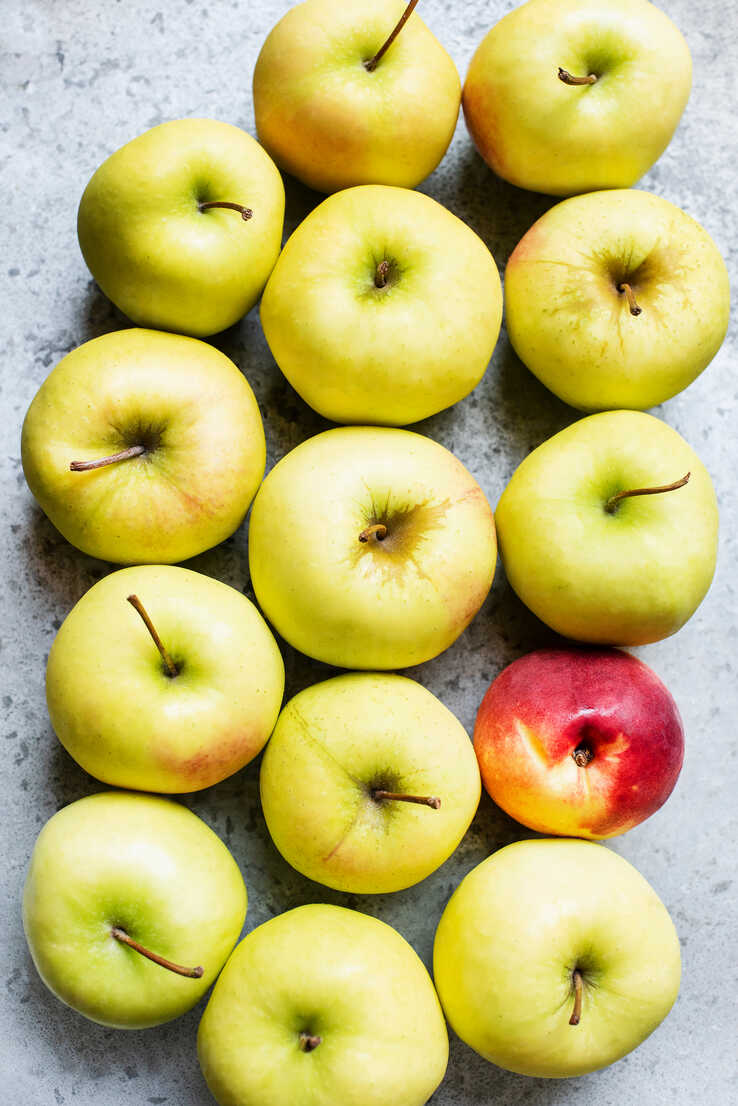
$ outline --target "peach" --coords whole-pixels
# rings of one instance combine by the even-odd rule
[[[596,839],[606,838],[625,832],[658,810],[673,790],[682,766],[684,746],[683,727],[676,703],[663,683],[646,664],[619,649],[539,649],[513,662],[492,682],[479,708],[473,739],[485,788],[496,803],[514,819],[541,833]]]

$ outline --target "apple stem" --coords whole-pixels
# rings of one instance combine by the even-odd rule
[[[656,494],[673,491],[678,489],[686,485],[690,479],[691,473],[687,472],[682,478],[668,485],[640,488],[622,491],[617,493],[610,498],[605,505],[605,509],[608,513],[613,514],[621,500],[627,497]]]
[[[373,535],[377,541],[383,541],[387,534],[387,527],[383,524],[378,523],[369,526],[359,533],[359,541],[365,543],[369,541]]]
[[[577,766],[582,768],[587,766],[594,759],[594,754],[588,746],[584,745],[576,748],[572,754],[572,756]]]
[[[166,969],[182,976],[190,978],[201,978],[205,972],[202,966],[188,968],[174,963],[149,950],[133,939],[120,927],[114,926],[111,930],[112,936],[121,943],[125,944],[153,962]]]
[[[387,283],[387,277],[390,267],[390,263],[385,259],[380,262],[377,266],[374,279],[375,287],[380,288],[384,288]]]
[[[597,76],[592,74],[582,77],[574,76],[565,69],[559,66],[558,71],[558,78],[564,83],[571,86],[576,86],[591,85],[597,82]]]
[[[253,215],[253,210],[249,208],[234,202],[224,201],[208,201],[197,204],[201,212],[211,208],[224,208],[240,212],[243,220],[248,221]]]
[[[141,455],[146,452],[146,447],[142,445],[134,445],[120,452],[98,460],[90,461],[71,461],[69,467],[71,471],[87,471],[96,469],[121,461],[133,458]]]
[[[573,1010],[569,1020],[569,1024],[576,1027],[580,1022],[582,1007],[582,976],[579,970],[575,969],[572,974],[572,978],[575,994]]]
[[[395,800],[424,805],[436,810],[440,808],[441,804],[441,799],[437,797],[419,796],[392,792],[380,789],[376,789],[372,791],[372,798],[377,801],[382,800]]]
[[[318,1035],[312,1035],[302,1031],[299,1036],[299,1046],[302,1051],[309,1052],[318,1047],[322,1043],[322,1038]]]
[[[172,678],[178,676],[178,669],[164,645],[143,605],[137,595],[133,594],[127,597],[127,601],[131,604],[138,613],[144,622]]]
[[[642,308],[638,305],[631,284],[624,282],[618,285],[618,291],[625,294],[631,315],[635,317],[639,316],[642,312]]]
[[[410,0],[400,19],[384,43],[373,57],[364,63],[366,70],[372,73],[377,67],[378,63],[395,40],[409,18],[417,4],[419,0]]]

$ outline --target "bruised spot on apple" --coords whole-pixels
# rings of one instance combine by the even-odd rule
[[[539,649],[513,662],[493,681],[480,706],[475,727],[474,742],[484,786],[496,803],[517,821],[542,833],[599,839],[623,833],[657,811],[672,792],[680,773],[684,752],[684,735],[678,709],[670,693],[652,670],[637,658],[616,649]]]

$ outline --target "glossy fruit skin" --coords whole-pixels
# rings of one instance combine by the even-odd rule
[[[238,945],[221,975],[203,1015],[198,1034],[198,1054],[203,1074],[215,1099],[223,1106],[386,1106],[423,1106],[444,1077],[448,1056],[448,1038],[440,1006],[427,971],[410,945],[391,926],[359,912],[332,905],[310,904],[283,913],[256,928]],[[321,1037],[319,1045],[308,1052],[300,1050],[300,1033]]]
[[[534,614],[562,636],[590,643],[633,646],[659,641],[675,632],[690,618],[706,594],[714,573],[717,551],[718,515],[715,493],[709,475],[693,450],[675,430],[649,414],[627,410],[593,414],[562,430],[529,454],[515,471],[498,504],[495,516],[503,563],[510,585]],[[689,482],[674,492],[621,499],[613,514],[604,509],[612,496],[623,490],[668,485],[690,472]]]
[[[424,687],[402,676],[382,673],[351,673],[325,681],[299,692],[284,708],[262,759],[260,778],[261,802],[270,835],[283,857],[306,877],[343,891],[364,894],[388,893],[416,884],[444,863],[458,845],[475,815],[481,791],[478,766],[467,733],[450,711]],[[405,802],[373,799],[373,789],[440,798],[439,809]]]
[[[52,725],[63,746],[89,774],[113,786],[148,791],[186,793],[208,787],[240,770],[260,752],[272,731],[280,709],[284,687],[284,666],[278,646],[257,608],[240,592],[218,581],[183,568],[166,566],[140,566],[117,571],[100,580],[80,599],[61,626],[50,651],[46,676],[47,704]],[[179,671],[171,677],[142,619],[126,599],[137,594]]]
[[[684,734],[676,702],[656,674],[639,659],[616,649],[539,649],[509,664],[490,685],[479,707],[473,738],[484,785],[492,799],[514,819],[540,833],[597,839],[608,838],[633,828],[660,808],[672,792],[683,764]],[[586,762],[579,767],[574,758],[577,751]]]
[[[684,389],[705,369],[723,343],[729,320],[730,292],[726,264],[712,239],[695,220],[660,196],[629,189],[598,192],[566,200],[547,211],[522,238],[508,261],[505,278],[506,329],[518,356],[545,386],[570,405],[589,411],[619,408],[644,409],[661,403]],[[640,314],[633,316],[621,287],[626,280],[632,288]]]
[[[690,51],[681,33],[666,15],[646,0],[529,0],[504,16],[485,36],[472,59],[465,82],[462,103],[467,126],[482,157],[496,174],[518,187],[551,195],[566,196],[607,188],[630,187],[652,166],[670,142],[690,94],[692,69]],[[573,87],[557,78],[560,67],[575,76],[597,75],[595,84]]]
[[[240,934],[247,908],[246,887],[233,857],[209,827],[186,808],[163,798],[122,792],[106,792],[80,799],[56,813],[44,826],[34,848],[24,890],[23,919],[29,949],[43,982],[60,1000],[93,1021],[116,1028],[142,1029],[174,1019],[193,1007],[215,980]],[[149,961],[111,936],[111,926],[119,926],[142,945],[182,966],[203,966],[201,979],[181,977]]]
[[[254,112],[259,139],[280,167],[315,190],[327,193],[362,184],[383,184],[414,188],[438,166],[451,140],[457,122],[461,93],[460,81],[454,62],[415,12],[372,73],[364,66],[382,46],[407,6],[405,0],[345,0],[340,6],[332,0],[308,0],[292,7],[270,32],[257,59],[253,81]]]
[[[434,943],[434,978],[444,1012],[453,1030],[484,1058],[507,1070],[534,1077],[565,1078],[599,1070],[635,1049],[665,1018],[677,998],[681,972],[679,940],[666,908],[643,876],[620,856],[604,846],[580,840],[543,838],[516,842],[497,851],[471,871],[454,892],[441,917]],[[573,970],[582,973],[582,1009],[579,1025],[569,1024],[574,1002]]]
[[[327,199],[302,222],[287,243],[267,285],[261,305],[261,319],[269,346],[283,373],[305,401],[325,417],[341,423],[404,425],[438,412],[465,397],[483,377],[498,337],[502,314],[502,295],[496,264],[485,244],[467,225],[429,197],[410,190],[380,186],[365,186],[343,191]],[[376,287],[377,266],[389,265],[385,285]]]
[[[111,333],[89,341],[67,355],[51,372],[32,401],[23,424],[21,451],[24,473],[30,489],[51,522],[69,542],[87,554],[115,563],[174,563],[190,558],[226,539],[239,526],[263,477],[266,453],[264,431],[258,405],[249,384],[230,359],[206,343],[178,335],[133,328]],[[105,458],[140,442],[146,446],[146,454],[92,471],[69,471],[70,462]]]
[[[252,581],[258,602],[277,631],[298,650],[324,662],[345,668],[382,669],[406,667],[429,659],[450,646],[471,621],[489,591],[495,567],[496,543],[492,514],[481,487],[452,453],[426,437],[396,428],[349,427],[331,430],[313,437],[291,451],[272,469],[255,500],[250,522],[249,559]],[[367,527],[385,523],[389,532],[383,541],[360,539]]]
[[[284,188],[279,172],[268,155],[250,135],[229,124],[207,119],[182,119],[161,124],[132,140],[109,157],[95,172],[81,198],[77,225],[80,248],[93,277],[112,302],[136,324],[203,338],[237,323],[256,303],[280,251],[284,212]],[[247,221],[237,211],[213,208],[200,211],[199,202],[227,201],[241,204],[253,213]]]

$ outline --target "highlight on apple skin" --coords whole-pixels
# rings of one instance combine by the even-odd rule
[[[492,512],[480,485],[452,453],[427,437],[398,428],[346,427],[327,431],[308,439],[281,459],[268,475],[254,501],[249,529],[249,564],[256,597],[267,618],[290,644],[309,656],[340,667],[359,669],[397,669],[426,661],[451,646],[477,613],[491,586],[496,560],[496,540]]]
[[[591,1073],[617,1061],[642,1043],[666,1017],[677,998],[681,973],[680,943],[668,911],[644,877],[623,858],[601,844],[563,838],[518,841],[499,850],[474,868],[454,891],[437,927],[433,956],[435,984],[448,1022],[462,1040],[487,1060],[507,1070],[534,1077],[565,1078]]]
[[[270,32],[257,59],[253,79],[254,113],[259,140],[281,168],[317,191],[328,193],[361,184],[383,184],[414,188],[440,163],[452,138],[460,110],[461,86],[455,63],[414,10],[384,53],[380,53],[407,10],[408,0],[307,0],[292,7]]]
[[[445,862],[463,838],[476,812],[481,790],[479,771],[471,742],[459,721],[431,692],[406,677],[384,673],[352,673],[326,680],[300,692],[285,705],[261,762],[260,790],[263,813],[272,839],[285,860],[310,879],[345,892],[372,894],[394,892],[418,883]]]
[[[509,583],[529,609],[563,637],[598,644],[635,646],[658,641],[676,632],[691,617],[709,589],[717,557],[718,509],[710,476],[692,448],[674,429],[648,413],[612,410],[582,418],[534,449],[519,465],[498,502],[495,516],[502,560]]]
[[[80,202],[77,225],[80,248],[93,277],[110,300],[138,326],[158,328],[202,338],[217,333],[239,321],[256,303],[280,251],[285,200],[282,178],[268,154],[249,134],[230,124],[209,119],[180,119],[158,125],[127,143],[108,158],[91,177]]]
[[[423,962],[399,933],[385,923],[360,912],[333,905],[309,904],[285,912],[257,927],[235,948],[214,989],[200,1023],[197,1045],[201,1069],[212,1095],[223,1106],[300,1106],[307,1103],[346,1106],[424,1106],[444,1077],[448,1059],[448,1035],[437,996]]]
[[[200,818],[179,804],[160,797],[114,791],[87,796],[61,809],[46,823],[36,841],[26,879],[23,898],[23,923],[29,949],[41,979],[57,998],[94,1022],[120,1029],[140,1029],[168,1022],[192,1008],[213,983],[238,939],[246,915],[247,895],[242,875],[226,846]]]
[[[519,188],[559,196],[632,186],[659,158],[671,140],[690,94],[692,72],[691,53],[683,36],[668,16],[646,0],[529,0],[506,14],[485,36],[471,60],[461,100],[468,129],[482,157],[496,174]]]
[[[129,329],[102,335],[73,350],[52,370],[32,401],[23,423],[21,449],[23,469],[29,488],[52,523],[70,543],[91,556],[116,563],[171,563],[188,559],[224,541],[241,524],[265,470],[266,446],[260,411],[248,382],[232,361],[209,344],[187,337],[153,330]]]
[[[257,608],[241,592],[207,576],[180,567],[148,565],[122,569],[103,578],[84,594],[63,622],[50,649],[46,677],[46,695],[51,723],[62,745],[88,773],[109,785],[146,791],[185,793],[208,787],[240,770],[262,750],[278,717],[284,689],[284,666],[278,645]]]
[[[684,732],[676,703],[658,676],[642,661],[617,649],[538,649],[509,664],[494,680],[484,696],[477,715],[473,741],[485,789],[497,805],[522,824],[541,833],[597,839],[608,838],[633,828],[660,808],[672,792],[680,773],[684,752]]]
[[[432,415],[464,398],[481,381],[500,333],[502,296],[497,266],[487,246],[472,229],[430,197],[407,189],[368,185],[343,191],[325,200],[307,216],[288,241],[267,284],[261,304],[261,322],[272,353],[283,373],[304,400],[325,417],[341,423],[404,425]]]
[[[505,275],[505,314],[507,331],[516,353],[535,376],[563,401],[586,411],[627,408],[644,409],[664,402],[688,386],[708,365],[721,346],[727,330],[730,308],[730,287],[725,262],[711,237],[694,219],[662,197],[635,189],[598,192],[568,199],[548,210],[525,234],[509,258]]]

